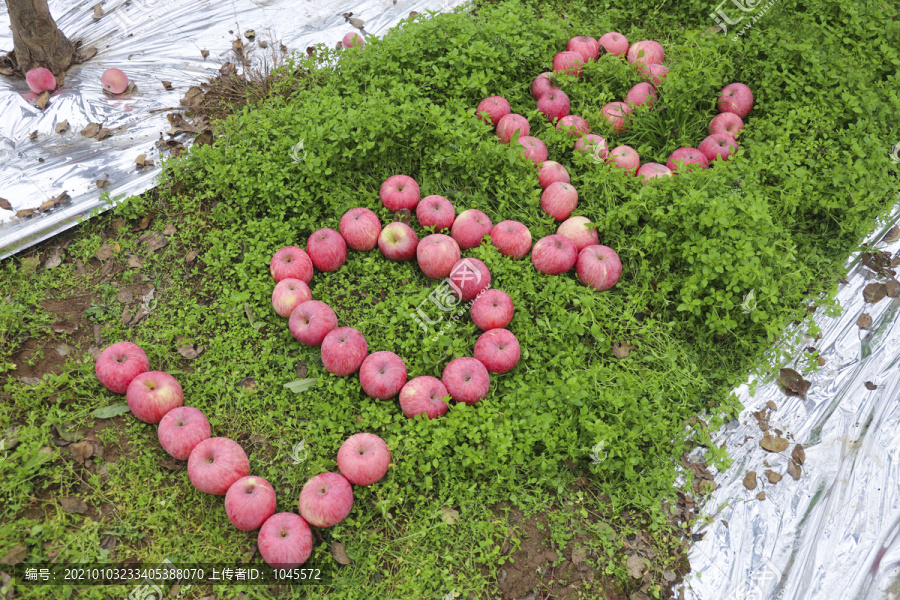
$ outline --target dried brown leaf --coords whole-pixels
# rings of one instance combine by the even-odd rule
[[[806,380],[795,370],[787,368],[783,368],[779,372],[778,382],[786,394],[790,396],[795,395],[806,399],[806,395],[811,386],[811,382]]]
[[[874,282],[866,285],[863,291],[863,296],[866,302],[874,304],[877,303],[887,295],[887,290],[885,284]]]
[[[202,51],[201,49],[201,54],[203,58],[207,58],[209,55],[210,54],[208,50],[203,49]]]
[[[190,263],[194,261],[200,252],[196,250],[191,250],[193,251],[189,251],[185,257],[185,261],[186,263]]]
[[[187,359],[192,360],[196,359],[205,352],[205,348],[194,343],[189,343],[177,347],[176,349],[180,355]]]
[[[747,490],[752,490],[756,489],[757,485],[757,475],[755,471],[750,471],[743,477],[743,484]]]
[[[71,453],[74,460],[80,464],[82,464],[92,456],[93,456],[94,448],[92,443],[88,441],[81,441],[71,444],[68,448]]]
[[[882,239],[883,242],[888,243],[892,243],[900,239],[900,228],[896,224],[888,231]]]
[[[101,5],[102,4],[95,4],[93,7],[93,19],[97,20],[101,18],[104,14],[104,11]]]
[[[49,90],[41,93],[35,101],[35,105],[42,110],[43,110],[47,107],[49,103],[50,94]]]
[[[32,216],[36,211],[36,209],[24,209],[16,212],[16,217],[19,218],[24,218]]]
[[[145,242],[146,246],[148,252],[154,252],[165,247],[169,243],[168,239],[161,235],[154,232]]]
[[[3,558],[0,558],[0,564],[13,566],[22,563],[25,559],[27,557],[28,551],[27,547],[23,545],[16,545],[9,550]]]
[[[635,349],[635,347],[627,342],[617,342],[612,345],[612,350],[614,355],[618,358],[623,359],[629,356],[631,351]]]
[[[139,258],[135,255],[130,255],[127,261],[127,265],[132,268],[138,269],[142,269],[142,264]]]
[[[64,497],[60,499],[60,504],[64,511],[71,513],[84,514],[87,512],[88,508],[84,501],[80,498],[76,497]]]
[[[173,224],[169,223],[165,227],[162,233],[165,236],[170,236],[176,233],[177,229]]]
[[[64,120],[56,125],[55,127],[55,131],[57,134],[61,134],[66,132],[69,128],[69,124],[67,120]]]
[[[125,304],[129,304],[134,301],[134,297],[132,292],[128,290],[122,290],[117,294],[116,298],[118,302]]]
[[[761,501],[766,499],[766,495],[764,491],[760,491],[756,496],[757,499]]]
[[[867,313],[863,313],[858,319],[856,325],[861,329],[868,329],[872,327],[873,321],[872,317]]]
[[[820,356],[819,356],[817,360],[817,363],[820,367],[825,365],[827,361],[826,360],[824,357]]]
[[[805,452],[803,448],[800,444],[796,444],[791,454],[792,459],[796,462],[801,465],[805,462]]]
[[[231,62],[226,62],[220,67],[219,71],[221,76],[225,76],[226,77],[232,75],[236,73],[236,69],[235,65]]]
[[[107,173],[106,176],[102,179],[97,180],[96,183],[98,188],[102,189],[108,186],[109,175]]]
[[[172,83],[171,81],[161,80],[161,83],[165,90],[172,90]]]
[[[61,254],[59,249],[57,248],[53,254],[45,261],[44,265],[45,269],[52,269],[58,267],[62,262]]]
[[[775,411],[777,410],[777,406],[775,402],[771,400],[770,400],[766,402],[766,405],[770,410]]]
[[[778,453],[783,451],[788,447],[789,443],[787,440],[780,436],[767,433],[760,442],[760,446],[767,451]]]
[[[444,506],[440,508],[440,517],[446,524],[450,525],[454,525],[460,522],[460,513],[454,509],[448,506]]]
[[[51,330],[57,333],[65,333],[70,334],[74,332],[78,327],[66,321],[58,321],[51,324]]]
[[[181,104],[192,107],[197,107],[201,105],[205,95],[201,88],[197,86],[191,86],[181,100]]]
[[[0,208],[1,208],[5,210],[12,210],[12,206],[10,202],[4,198],[0,198]]]
[[[792,458],[788,463],[788,467],[787,469],[788,473],[794,480],[798,480],[801,476],[802,470],[799,464]]]
[[[867,381],[863,383],[867,390],[873,391],[879,388],[878,387],[877,385],[870,381]]]
[[[331,545],[331,550],[334,560],[340,564],[344,565],[348,565],[352,563],[352,561],[348,556],[346,552],[345,546],[341,543],[334,540]]]
[[[99,141],[104,139],[112,135],[113,131],[109,129],[105,128],[101,128],[95,137],[95,139]]]
[[[133,230],[134,232],[141,231],[145,230],[149,225],[156,211],[149,211],[141,220],[137,226]]]
[[[80,133],[81,135],[90,138],[94,138],[101,129],[100,124],[96,123],[89,123]]]
[[[886,294],[888,297],[893,298],[900,296],[900,281],[894,278],[891,278],[884,283]]]
[[[777,484],[781,480],[783,476],[770,469],[764,471],[766,475],[770,484]]]
[[[95,254],[95,256],[98,260],[103,261],[107,260],[113,256],[114,252],[114,246],[110,244],[104,244],[98,250]]]
[[[627,558],[626,565],[628,572],[633,578],[638,579],[642,578],[643,574],[647,569],[648,563],[647,559],[637,555],[631,555]]]

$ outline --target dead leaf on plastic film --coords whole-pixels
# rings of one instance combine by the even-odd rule
[[[889,229],[882,239],[883,242],[888,243],[892,243],[900,239],[900,227],[896,225]]]
[[[873,321],[872,317],[867,313],[863,313],[858,319],[856,325],[861,329],[868,329],[872,327]]]
[[[863,295],[865,302],[875,304],[882,300],[887,294],[887,289],[885,285],[886,284],[874,282],[866,285],[863,291]]]
[[[796,444],[792,452],[791,456],[794,461],[801,465],[805,462],[805,452],[801,444]]]
[[[1,208],[5,210],[12,210],[12,206],[10,202],[4,198],[0,198],[0,208]]]
[[[172,83],[171,81],[161,80],[161,82],[165,90],[172,90]]]
[[[900,282],[896,279],[892,278],[883,283],[884,284],[887,297],[894,298],[900,296]]]
[[[798,480],[802,474],[802,470],[799,464],[792,458],[788,463],[788,467],[787,469],[788,473],[794,480]]]
[[[135,159],[135,163],[138,168],[145,168],[151,166],[154,164],[152,160],[148,160],[146,154],[141,154]]]
[[[236,73],[236,69],[235,65],[231,62],[226,62],[219,68],[220,75],[227,77]]]
[[[873,391],[878,389],[877,385],[870,381],[867,381],[863,383],[867,390]]]
[[[352,561],[349,557],[346,552],[345,546],[341,543],[334,540],[331,545],[331,551],[334,558],[338,563],[344,565],[348,565],[352,563]]]
[[[100,124],[96,123],[90,123],[79,133],[83,136],[90,138],[92,138],[97,135],[101,128]]]
[[[66,132],[69,128],[69,124],[67,120],[64,120],[56,125],[54,129],[56,134],[61,134]]]
[[[779,371],[778,383],[786,394],[790,396],[799,396],[805,399],[808,391],[811,386],[811,382],[806,380],[794,369],[784,368]]]
[[[201,88],[197,86],[191,86],[181,100],[181,105],[197,107],[201,105],[205,95]]]
[[[39,95],[39,97],[35,101],[35,105],[43,111],[49,104],[50,92],[46,91]]]
[[[632,345],[627,342],[617,342],[612,345],[612,351],[614,355],[618,358],[622,359],[627,358],[630,354],[636,347]]]
[[[750,471],[743,477],[743,484],[746,489],[751,490],[756,489],[757,485],[757,477],[755,471]]]
[[[96,184],[99,189],[103,189],[109,185],[109,176],[107,173],[104,178],[96,180]]]
[[[770,484],[777,484],[783,477],[783,476],[770,469],[764,471],[766,475]]]
[[[37,209],[25,209],[17,211],[16,216],[18,218],[24,218],[29,217],[35,213]]]
[[[760,446],[764,449],[771,452],[778,453],[784,451],[789,446],[789,442],[784,438],[780,436],[767,433],[760,442]]]

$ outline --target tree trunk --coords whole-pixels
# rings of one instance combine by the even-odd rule
[[[72,65],[75,55],[75,47],[59,29],[50,12],[47,0],[6,0],[11,22],[14,45],[14,60],[17,67],[24,75],[31,68],[44,67],[50,70],[59,80],[64,72]]]

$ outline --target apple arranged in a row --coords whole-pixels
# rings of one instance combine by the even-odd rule
[[[42,67],[38,67],[29,70],[26,74],[26,82],[30,90],[35,94],[40,94],[46,91],[54,91],[57,86],[56,78],[49,69]],[[119,69],[115,68],[111,68],[104,71],[101,77],[101,84],[104,90],[113,94],[120,94],[127,89],[129,82],[127,75]]]
[[[662,65],[664,54],[662,46],[654,40],[643,40],[630,46],[626,37],[616,32],[609,32],[597,40],[588,36],[578,36],[570,40],[565,51],[553,56],[553,71],[539,74],[532,83],[531,94],[537,101],[538,110],[559,129],[568,131],[579,138],[575,145],[575,151],[587,151],[610,164],[642,177],[644,184],[658,177],[671,176],[673,172],[707,168],[711,160],[728,160],[738,149],[737,139],[753,104],[753,95],[749,87],[741,83],[732,83],[723,88],[717,103],[720,114],[709,124],[708,135],[697,148],[683,147],[674,151],[665,165],[650,162],[641,165],[638,153],[630,146],[620,145],[609,151],[605,138],[591,133],[587,121],[579,116],[570,114],[570,101],[566,94],[555,85],[551,75],[561,72],[580,77],[585,63],[598,60],[602,49],[614,56],[622,56],[639,71],[647,77],[647,81],[633,86],[626,95],[625,101],[608,103],[600,111],[614,133],[625,131],[634,112],[639,107],[651,108],[657,99],[657,90],[670,70]],[[504,98],[496,96],[485,99],[478,107],[479,115],[486,113],[494,125],[501,140],[508,143],[517,129],[528,157],[540,164],[546,157],[546,147],[536,138],[529,136],[529,125],[525,117],[511,112],[509,104]]]
[[[151,424],[158,424],[158,439],[163,449],[176,460],[187,460],[188,477],[195,488],[206,493],[225,496],[224,504],[227,518],[239,531],[259,530],[258,545],[261,555],[266,562],[279,568],[294,568],[308,560],[312,549],[312,535],[309,526],[330,527],[342,521],[353,508],[352,485],[372,485],[386,474],[391,458],[389,449],[383,439],[372,433],[356,433],[343,443],[336,456],[339,473],[324,473],[311,478],[302,488],[298,502],[300,515],[292,513],[274,514],[277,502],[274,487],[264,478],[250,475],[249,459],[241,446],[230,438],[212,437],[209,420],[199,409],[183,405],[183,391],[176,379],[165,372],[149,370],[149,360],[142,348],[130,342],[119,342],[108,347],[99,355],[95,365],[95,372],[101,384],[114,393],[125,393],[129,407],[138,419]]]

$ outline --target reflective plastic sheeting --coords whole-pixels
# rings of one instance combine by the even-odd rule
[[[705,536],[690,549],[691,574],[685,579],[684,598],[702,600],[897,600],[900,596],[900,360],[900,298],[886,297],[875,304],[864,302],[863,290],[867,284],[880,281],[856,253],[848,262],[847,284],[841,284],[837,298],[844,311],[837,317],[814,315],[822,337],[818,340],[798,330],[791,346],[795,359],[788,365],[812,383],[806,398],[785,395],[776,382],[759,383],[752,397],[747,383],[735,391],[745,407],[738,420],[725,426],[715,439],[718,446],[725,443],[734,462],[728,470],[716,474],[717,489],[703,506],[702,515],[715,518],[711,524],[698,526],[693,533]],[[764,434],[752,413],[765,408],[768,400],[778,406],[769,416],[770,429],[779,429],[791,445],[781,453],[766,452],[759,444]],[[900,242],[885,243],[880,241],[900,216],[897,206],[866,242],[896,257]],[[798,481],[787,473],[787,465],[796,442],[805,449],[805,460]],[[808,367],[807,347],[815,347],[826,361],[817,373]],[[751,491],[742,484],[746,472],[757,471],[757,488]],[[859,328],[858,319],[865,313],[873,319],[869,329]],[[764,473],[768,468],[784,477],[772,485]],[[760,491],[766,492],[764,501],[756,498]]]
[[[87,62],[68,69],[64,85],[52,95],[44,112],[22,96],[31,93],[24,80],[0,75],[0,197],[10,202],[11,210],[0,209],[0,260],[73,226],[97,207],[106,206],[99,197],[106,191],[115,202],[151,189],[160,170],[160,150],[154,145],[170,127],[166,109],[178,109],[187,89],[216,75],[223,63],[235,60],[231,42],[241,36],[249,58],[259,64],[280,50],[280,44],[305,55],[305,49],[320,42],[333,47],[346,33],[359,32],[342,15],[347,12],[364,21],[365,34],[382,35],[412,12],[449,11],[464,0],[371,0],[353,2],[334,0],[115,0],[101,3],[104,15],[95,20],[93,8],[97,1],[70,2],[50,0],[51,15],[70,40],[82,39],[82,47],[97,47],[98,53]],[[117,99],[104,94],[99,80],[104,70],[113,67],[123,70],[137,86],[138,92]],[[0,13],[0,55],[13,49],[9,16],[5,10]],[[79,134],[91,122],[114,132],[100,141]],[[142,153],[154,166],[139,170],[134,161]],[[58,134],[55,127],[67,120],[69,130]],[[46,207],[65,191],[69,198]],[[256,34],[253,42],[242,34],[251,28]],[[20,212],[45,207],[27,217]],[[187,147],[192,141],[188,136],[179,139]],[[163,87],[162,80],[172,82],[170,91]],[[96,181],[105,179],[107,186],[100,189]],[[269,44],[267,49],[259,47],[260,40]]]

